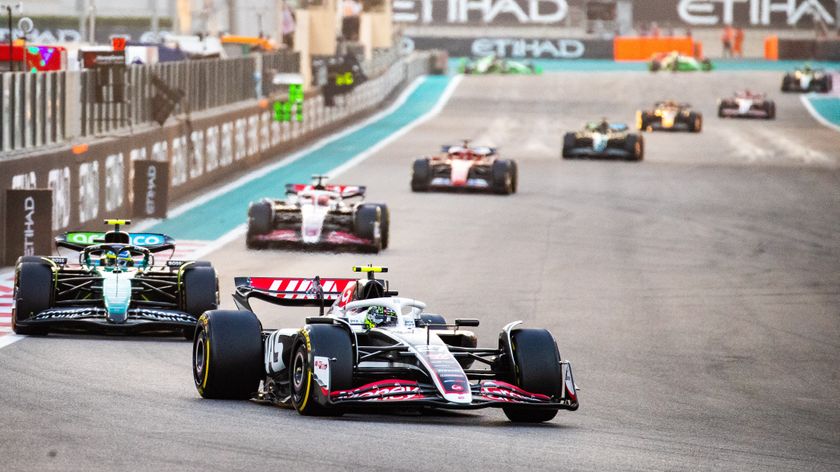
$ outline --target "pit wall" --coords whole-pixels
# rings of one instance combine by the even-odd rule
[[[265,162],[317,138],[358,121],[367,114],[379,109],[414,79],[428,72],[431,61],[429,53],[415,53],[400,59],[378,76],[358,86],[350,93],[336,100],[336,106],[326,107],[320,93],[304,97],[304,122],[275,122],[269,102],[253,100],[237,105],[193,115],[190,121],[169,120],[167,126],[143,128],[121,137],[98,140],[81,147],[65,148],[0,160],[0,189],[48,188],[53,190],[52,229],[54,233],[86,227],[100,228],[102,218],[133,217],[133,162],[145,160],[168,162],[170,179],[168,193],[170,201],[196,191],[224,184],[227,177]],[[0,221],[5,221],[5,190],[0,193]],[[0,242],[5,242],[7,228],[0,224]]]

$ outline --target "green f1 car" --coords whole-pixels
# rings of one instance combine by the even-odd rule
[[[698,59],[690,56],[684,56],[675,51],[670,53],[659,53],[654,55],[648,65],[649,71],[654,72],[661,70],[676,72],[687,72],[702,71],[707,72],[713,70],[713,65],[710,60],[706,58],[702,59]]]
[[[488,74],[538,75],[542,73],[542,68],[534,64],[529,61],[521,62],[503,58],[498,58],[494,53],[474,60],[465,58],[461,59],[458,68],[458,72],[464,74],[477,74],[481,75]]]
[[[107,232],[67,232],[55,238],[57,247],[79,252],[77,262],[64,257],[22,256],[16,265],[12,327],[16,334],[41,335],[60,331],[134,334],[145,333],[180,333],[191,340],[198,319],[204,312],[218,308],[218,283],[215,271],[209,262],[168,260],[162,265],[155,264],[155,255],[162,252],[174,252],[174,241],[166,235],[155,233],[127,233],[120,227],[131,223],[127,220],[105,220],[115,228]]]

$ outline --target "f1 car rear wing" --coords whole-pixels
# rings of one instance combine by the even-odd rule
[[[286,306],[304,307],[308,306],[324,308],[326,302],[331,302],[338,299],[349,285],[356,282],[356,279],[344,278],[321,278],[317,276],[313,278],[289,277],[235,277],[234,303],[241,309],[252,311],[249,299],[254,298],[277,305]]]
[[[175,240],[169,236],[159,233],[131,233],[120,231],[120,226],[130,224],[131,220],[123,220],[107,219],[104,224],[114,226],[115,230],[106,232],[74,231],[62,233],[55,238],[56,246],[78,251],[82,250],[86,247],[102,243],[112,243],[129,244],[134,246],[143,247],[154,253],[175,249]]]
[[[304,191],[319,190],[324,190],[338,193],[343,198],[364,197],[366,190],[365,186],[336,185],[334,184],[316,185],[310,184],[286,184],[286,194],[297,194]]]

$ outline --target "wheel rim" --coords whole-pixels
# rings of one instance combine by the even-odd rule
[[[293,388],[298,398],[299,396],[304,384],[305,372],[305,362],[303,350],[299,350],[296,354],[293,364],[292,377]]]
[[[205,331],[202,330],[196,339],[194,353],[194,370],[197,381],[202,382],[204,375],[204,371],[206,368],[206,336]]]

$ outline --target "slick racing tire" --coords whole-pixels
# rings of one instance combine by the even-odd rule
[[[831,91],[832,87],[832,80],[831,76],[824,76],[822,80],[818,83],[815,83],[814,86],[815,91],[823,93],[827,93]]]
[[[776,109],[775,102],[768,102],[767,107],[767,117],[765,117],[769,120],[774,120],[776,117]]]
[[[628,134],[625,143],[628,154],[627,160],[639,162],[643,160],[644,156],[644,141],[642,135],[632,134]]]
[[[274,209],[271,202],[263,200],[264,201],[255,202],[250,205],[248,211],[248,235],[266,234],[271,232],[273,228]]]
[[[722,104],[720,104],[718,108],[718,117],[721,118],[725,118],[724,109],[724,105]]]
[[[211,310],[215,310],[218,306],[218,280],[214,267],[207,265],[200,265],[198,266],[189,266],[184,269],[180,290],[182,310],[198,318],[206,311]]]
[[[542,329],[516,329],[511,332],[511,349],[513,353],[513,362],[514,366],[513,383],[528,392],[544,394],[554,398],[560,397],[564,387],[559,353],[554,338],[548,330]],[[541,409],[511,406],[503,408],[504,413],[512,422],[535,423],[549,421],[557,415],[557,409]]]
[[[318,398],[323,396],[314,365],[317,356],[319,362],[328,361],[329,391],[346,390],[352,388],[353,368],[353,349],[350,335],[344,328],[333,325],[310,325],[303,330],[295,343],[289,367],[292,406],[303,416],[335,416],[343,414],[340,409],[324,405]]]
[[[572,152],[576,146],[576,133],[569,132],[564,135],[562,154],[562,158],[567,159],[572,158]]]
[[[491,174],[493,183],[493,189],[496,194],[507,195],[514,193],[516,189],[517,170],[514,162],[509,160],[494,160],[491,170]]]
[[[390,216],[390,212],[386,204],[372,204],[379,207],[380,211],[380,233],[381,245],[382,249],[387,249],[389,244],[389,232]]]
[[[382,213],[380,207],[376,205],[366,204],[361,204],[356,210],[354,217],[354,231],[357,236],[361,238],[373,241],[373,251],[378,252],[382,247]],[[375,237],[375,228],[378,221],[380,229],[380,236],[377,241]]]
[[[53,272],[50,266],[40,258],[37,262],[31,256],[22,258],[19,267],[15,284],[14,299],[15,307],[13,311],[12,322],[13,331],[17,334],[26,335],[46,335],[48,331],[44,328],[21,326],[17,323],[30,319],[50,307],[53,296]]]
[[[203,313],[198,321],[193,342],[193,371],[196,388],[202,397],[212,399],[250,399],[258,390],[259,384],[264,374],[264,364],[260,322],[254,314],[248,311],[235,311],[214,310]]]
[[[639,111],[637,117],[637,127],[639,131],[647,131],[650,124],[650,116],[649,112],[645,111]]]
[[[699,133],[702,129],[703,121],[702,114],[697,112],[691,112],[689,115],[689,127],[691,132],[695,133]]]
[[[413,164],[413,170],[411,184],[412,191],[417,192],[421,192],[428,191],[432,180],[432,170],[430,160],[427,158],[421,158],[415,160]]]
[[[781,90],[783,92],[787,92],[791,91],[792,87],[793,78],[788,74],[786,74],[783,79]]]

